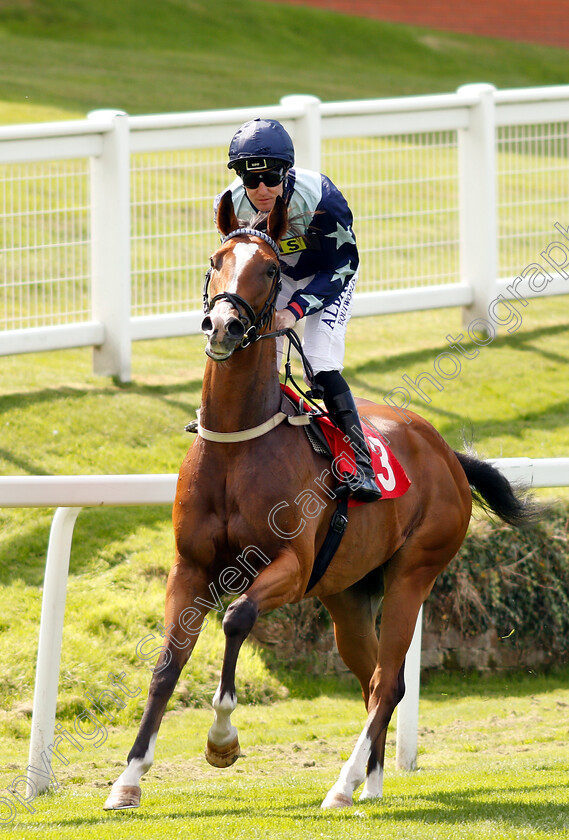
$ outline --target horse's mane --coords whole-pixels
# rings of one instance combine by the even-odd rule
[[[307,232],[314,229],[312,225],[306,231],[301,224],[303,219],[309,214],[305,213],[301,213],[288,218],[288,231],[295,237],[303,236]],[[251,219],[247,220],[239,219],[239,226],[248,227],[257,230],[266,230],[268,214],[268,212],[257,212]],[[316,211],[319,213],[324,211]]]

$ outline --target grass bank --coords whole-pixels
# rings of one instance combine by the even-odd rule
[[[565,50],[434,31],[328,12],[323,10],[255,0],[240,0],[238,12],[232,0],[164,0],[159,5],[146,0],[124,0],[120,5],[109,0],[26,0],[3,0],[0,11],[0,122],[34,119],[34,106],[49,106],[72,115],[103,107],[123,108],[130,113],[153,113],[270,104],[290,93],[311,93],[327,101],[449,91],[464,83],[484,81],[503,87],[566,83],[569,73],[569,51]],[[22,104],[33,109],[22,114]]]

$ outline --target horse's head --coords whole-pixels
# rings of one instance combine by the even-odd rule
[[[218,362],[229,358],[236,348],[246,346],[253,341],[271,320],[280,286],[280,270],[278,242],[286,231],[288,224],[286,204],[279,196],[267,220],[267,232],[241,227],[234,211],[231,194],[228,190],[222,197],[217,214],[217,226],[224,238],[220,247],[212,256],[204,287],[204,308],[205,316],[202,322],[202,330],[208,339],[206,350],[208,356]]]

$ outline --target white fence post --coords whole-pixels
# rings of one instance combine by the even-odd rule
[[[130,178],[129,119],[127,113],[103,111],[92,111],[88,116],[92,121],[103,120],[107,122],[112,116],[112,129],[103,133],[103,150],[101,155],[91,158],[91,252],[92,312],[94,320],[104,323],[105,333],[103,344],[94,348],[93,364],[96,374],[116,376],[123,383],[131,380],[131,347],[130,324],[131,294],[130,269]]]
[[[302,117],[295,121],[294,141],[296,165],[319,172],[321,167],[321,130],[320,101],[317,97],[306,95],[290,95],[281,98],[280,105],[287,107],[300,107],[304,113]]]
[[[70,554],[74,525],[81,508],[57,508],[53,519],[50,534],[44,578],[44,586],[40,626],[29,757],[28,778],[29,795],[43,792],[49,788],[50,780],[44,772],[51,765],[51,754],[48,748],[53,745],[60,668],[61,648]],[[34,773],[32,768],[36,768],[38,772]]]
[[[480,317],[488,321],[488,305],[497,295],[497,282],[496,143],[494,86],[487,84],[471,84],[460,87],[457,92],[477,96],[479,103],[470,107],[469,128],[458,130],[460,214],[461,264],[460,268],[461,280],[473,288],[474,299],[471,305],[463,309],[463,321],[466,326]]]
[[[423,607],[420,608],[412,641],[406,656],[404,676],[405,680],[405,695],[397,707],[396,760],[396,769],[415,770],[417,765],[420,676],[421,651]]]

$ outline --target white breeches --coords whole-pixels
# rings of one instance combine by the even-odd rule
[[[325,308],[307,316],[301,321],[304,331],[302,342],[304,351],[312,367],[315,374],[324,371],[337,370],[341,372],[343,368],[346,328],[351,316],[353,293],[356,280],[355,275],[337,299]],[[283,286],[277,301],[277,309],[285,308],[293,294],[300,286],[283,276]],[[283,339],[278,340],[278,366],[280,370],[282,354]]]

